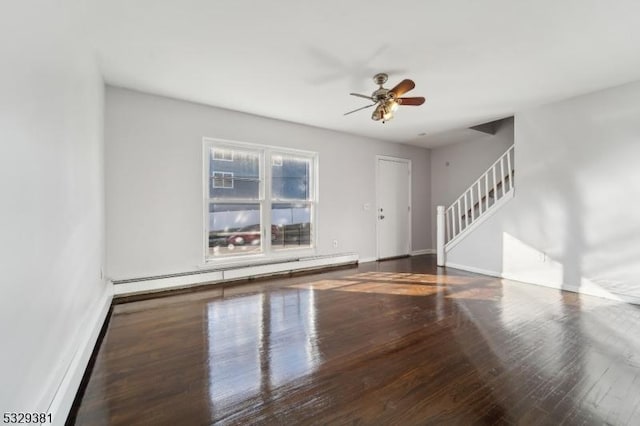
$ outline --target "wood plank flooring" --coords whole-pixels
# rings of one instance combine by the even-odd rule
[[[361,265],[355,268],[312,275],[264,281],[212,290],[116,305],[77,413],[69,422],[81,425],[331,424],[468,425],[474,424],[539,425],[640,425],[640,307],[437,267],[431,255]]]

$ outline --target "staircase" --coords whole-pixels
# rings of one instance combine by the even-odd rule
[[[445,252],[451,248],[476,226],[514,194],[514,147],[513,145],[503,154],[455,201],[449,207],[437,206],[437,243],[438,265],[443,267]]]

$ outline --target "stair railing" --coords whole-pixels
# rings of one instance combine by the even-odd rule
[[[445,210],[443,206],[438,206],[437,235],[437,245],[438,265],[444,264],[444,247],[462,234],[462,232],[484,215],[501,199],[512,191],[514,187],[514,146],[512,145],[471,185],[464,191],[462,195]]]

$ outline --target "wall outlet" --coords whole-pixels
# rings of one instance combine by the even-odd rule
[[[332,243],[333,248],[338,248],[338,240],[336,239],[334,239]]]

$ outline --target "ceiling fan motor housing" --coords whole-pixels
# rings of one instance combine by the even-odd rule
[[[387,100],[389,97],[389,90],[381,87],[373,92],[372,95],[372,100],[375,102],[379,102]]]

